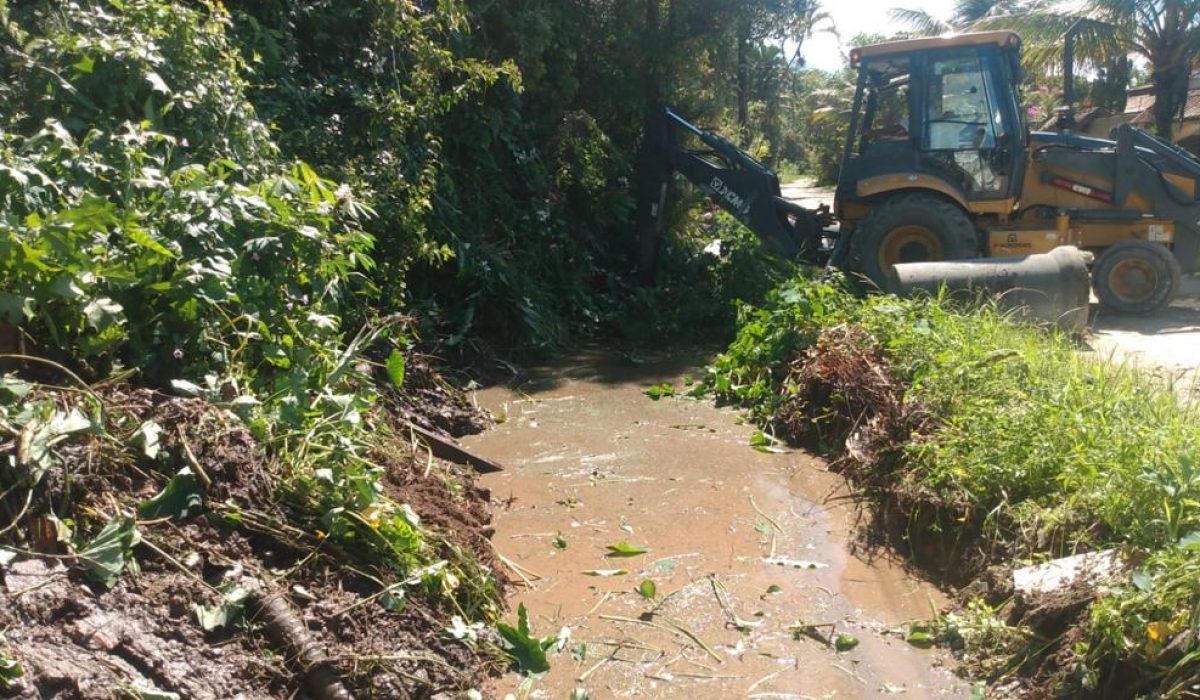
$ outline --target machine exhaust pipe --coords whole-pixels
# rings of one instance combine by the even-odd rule
[[[935,294],[944,286],[955,297],[973,298],[981,292],[998,300],[1002,308],[1011,309],[1029,319],[1052,323],[1069,333],[1082,333],[1087,325],[1090,296],[1088,265],[1092,262],[1092,255],[1073,246],[1061,246],[1048,253],[1025,256],[934,262],[894,264],[889,270],[889,291],[901,295],[910,295],[920,292]]]

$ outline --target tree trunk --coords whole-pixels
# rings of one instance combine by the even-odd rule
[[[749,116],[750,86],[750,25],[748,21],[743,21],[739,27],[737,39],[736,64],[737,119],[738,135],[739,141],[742,148],[748,148],[750,141]]]
[[[1189,11],[1180,6],[1179,0],[1166,0],[1163,7],[1159,46],[1151,57],[1152,69],[1152,81],[1155,97],[1153,112],[1156,133],[1163,139],[1171,140],[1174,122],[1181,114],[1186,102],[1191,63],[1193,57],[1187,49],[1187,32],[1181,29],[1189,22],[1180,14]]]
[[[1189,78],[1188,64],[1173,57],[1160,65],[1155,64],[1152,74],[1152,84],[1154,89],[1155,101],[1153,107],[1153,116],[1156,135],[1171,141],[1174,123],[1180,116],[1186,101]]]
[[[635,177],[637,250],[635,263],[639,284],[646,286],[652,285],[656,276],[662,235],[664,194],[669,174],[666,127],[661,98],[662,58],[666,53],[658,44],[660,40],[660,0],[646,0],[643,47],[644,77],[644,96],[643,139],[637,156]]]

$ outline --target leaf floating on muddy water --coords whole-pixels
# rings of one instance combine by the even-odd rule
[[[626,569],[593,569],[581,572],[585,575],[601,577],[610,577],[614,576],[625,575],[630,572]]]
[[[507,652],[521,672],[534,674],[547,672],[550,667],[545,652],[554,642],[554,638],[538,639],[532,635],[528,622],[528,612],[522,603],[518,609],[518,623],[515,628],[503,622],[496,624],[497,631],[505,644]]]
[[[648,547],[643,545],[632,545],[626,542],[619,542],[605,546],[608,551],[607,557],[631,557],[645,554],[650,551]]]
[[[782,453],[786,451],[776,446],[779,441],[760,430],[752,434],[749,443],[751,447],[757,451],[767,453]]]
[[[661,383],[663,384],[653,385],[643,392],[648,397],[656,401],[664,397],[674,396],[676,392],[673,386],[669,383]]]

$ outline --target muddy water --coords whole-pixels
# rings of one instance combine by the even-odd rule
[[[822,461],[804,453],[762,454],[747,447],[752,430],[732,411],[717,409],[708,402],[677,398],[650,399],[642,394],[649,385],[669,381],[680,387],[690,364],[684,359],[639,365],[594,355],[577,358],[570,366],[539,371],[518,387],[479,391],[478,402],[506,419],[498,428],[466,440],[469,447],[506,465],[507,471],[482,478],[498,503],[495,543],[501,553],[525,570],[529,585],[518,589],[511,604],[525,603],[535,634],[554,634],[569,626],[571,638],[564,652],[551,655],[552,671],[522,690],[519,676],[505,677],[495,692],[558,699],[584,687],[592,698],[624,697],[757,698],[852,697],[903,692],[905,697],[966,697],[969,689],[946,668],[946,656],[910,646],[896,632],[906,621],[925,618],[945,601],[940,592],[887,561],[866,562],[849,553],[855,515],[836,476],[825,471]],[[816,635],[847,634],[860,642],[843,653],[792,630],[796,625],[819,625]],[[606,557],[606,545],[620,542],[649,547],[647,554],[625,558]],[[635,591],[644,580],[654,581],[657,594],[652,602]],[[627,569],[625,574],[597,577],[584,571]],[[637,621],[653,610],[652,625]]]

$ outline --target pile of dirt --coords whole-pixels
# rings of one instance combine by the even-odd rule
[[[11,488],[2,495],[0,545],[9,551],[0,562],[0,651],[12,655],[25,673],[0,696],[23,698],[179,697],[192,698],[374,697],[383,698],[444,697],[482,685],[501,663],[485,630],[479,643],[465,644],[446,633],[456,607],[450,599],[425,597],[419,587],[408,587],[402,603],[381,604],[381,582],[390,583],[395,575],[346,558],[318,536],[291,527],[274,494],[275,471],[240,420],[200,400],[170,397],[151,391],[116,385],[97,394],[110,431],[76,437],[55,447],[56,464],[42,478],[27,506],[22,505],[26,490]],[[397,502],[409,504],[444,547],[471,551],[486,568],[493,565],[486,491],[473,486],[473,475],[447,464],[417,457],[398,444],[395,452],[379,456],[386,469],[385,487]],[[103,523],[130,522],[138,518],[131,551],[134,563],[108,587],[89,574],[86,558],[69,552],[61,540],[72,527],[92,533]],[[138,517],[138,506],[162,491],[168,477],[186,464],[205,484],[203,503],[183,517]],[[139,443],[132,431],[150,420],[158,426],[159,458],[152,460],[130,445]],[[0,459],[19,465],[21,440],[0,441]],[[214,618],[227,614],[230,623],[215,627]]]
[[[1092,604],[1102,596],[1106,586],[1118,584],[1119,573],[1097,579],[1086,577],[1048,591],[1014,590],[1011,567],[993,566],[961,590],[958,597],[963,606],[979,599],[992,607],[1003,626],[969,648],[960,650],[963,657],[963,670],[992,684],[987,697],[1033,699],[1087,696],[1113,699],[1139,696],[1150,688],[1141,684],[1147,679],[1134,668],[1118,663],[1107,664],[1092,673],[1080,654],[1086,654]]]
[[[432,432],[453,437],[480,433],[492,425],[492,417],[472,402],[464,390],[450,381],[438,368],[431,356],[413,351],[405,353],[405,368],[402,388],[395,387],[386,371],[384,357],[379,357],[376,379],[384,401],[390,412],[400,420],[407,421]]]

